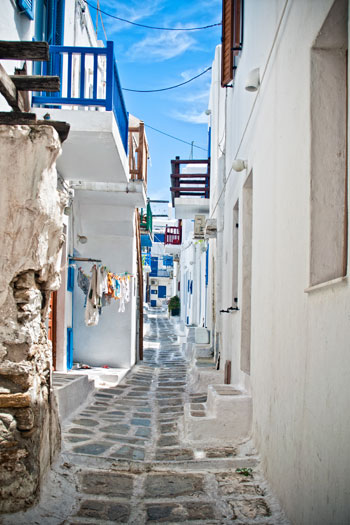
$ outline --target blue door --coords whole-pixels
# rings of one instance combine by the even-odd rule
[[[73,366],[73,329],[69,327],[67,329],[67,370],[71,370]]]
[[[151,307],[156,307],[157,305],[157,301],[155,300],[151,300]]]
[[[166,296],[166,286],[158,286],[158,298],[165,298]]]

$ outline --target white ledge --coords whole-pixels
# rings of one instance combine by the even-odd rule
[[[347,276],[343,276],[338,278],[321,283],[308,287],[303,291],[306,293],[310,293],[315,291],[322,290],[329,287],[343,283],[345,284],[347,281]]]

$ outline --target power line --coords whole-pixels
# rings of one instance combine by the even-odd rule
[[[149,93],[160,92],[164,91],[171,90],[189,83],[203,75],[207,72],[212,69],[212,67],[208,67],[207,69],[203,71],[199,74],[184,82],[169,87],[157,89],[147,90],[139,90],[126,88],[122,88],[122,90],[131,92],[144,93]]]
[[[147,124],[145,124],[145,127],[147,127],[159,133],[186,144],[202,150],[207,152],[208,151],[207,148],[204,148],[195,144],[191,142],[186,141],[177,137],[171,135],[167,133],[153,127]]]
[[[149,29],[152,29],[168,31],[194,31],[212,28],[213,27],[222,25],[221,22],[204,26],[187,28],[170,28],[151,26],[138,23],[116,16],[99,9],[99,11],[105,15],[115,19],[132,25]],[[91,7],[96,10],[98,8],[86,0],[83,1]]]

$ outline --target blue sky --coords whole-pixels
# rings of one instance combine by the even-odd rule
[[[215,46],[221,42],[221,27],[192,32],[171,32],[138,28],[102,15],[108,39],[115,41],[115,51],[122,87],[137,89],[153,89],[167,87],[184,81],[199,73],[211,65],[214,56]],[[151,126],[187,141],[194,141],[198,146],[207,147],[207,118],[203,111],[207,110],[211,73],[209,72],[186,86],[161,93],[148,94],[124,92],[127,110]],[[107,12],[138,23],[167,27],[194,27],[221,22],[221,0],[201,0],[190,2],[183,0],[146,0],[142,2],[131,0],[126,1],[100,0],[100,8]],[[152,199],[170,199],[170,160],[178,155],[182,158],[189,158],[191,147],[164,136],[146,127],[151,157],[151,164],[149,172],[148,193]],[[207,152],[194,148],[194,158],[205,158]],[[96,21],[96,11],[90,7],[92,19]],[[89,0],[95,6],[97,0]],[[103,39],[101,31],[98,36]]]

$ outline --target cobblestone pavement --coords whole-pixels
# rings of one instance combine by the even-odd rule
[[[4,524],[99,524],[123,523],[140,524],[151,522],[161,523],[222,524],[226,523],[247,524],[263,523],[273,525],[287,523],[261,475],[257,459],[251,452],[231,447],[205,447],[201,449],[181,443],[181,419],[184,403],[190,401],[201,410],[201,403],[206,402],[206,393],[190,393],[187,383],[187,364],[180,352],[173,324],[163,313],[148,316],[148,330],[145,339],[145,352],[143,364],[137,365],[118,387],[97,390],[91,403],[72,418],[63,428],[63,452],[44,489],[40,503],[35,509],[6,518]],[[237,467],[252,467],[253,476],[246,476],[236,472]]]

